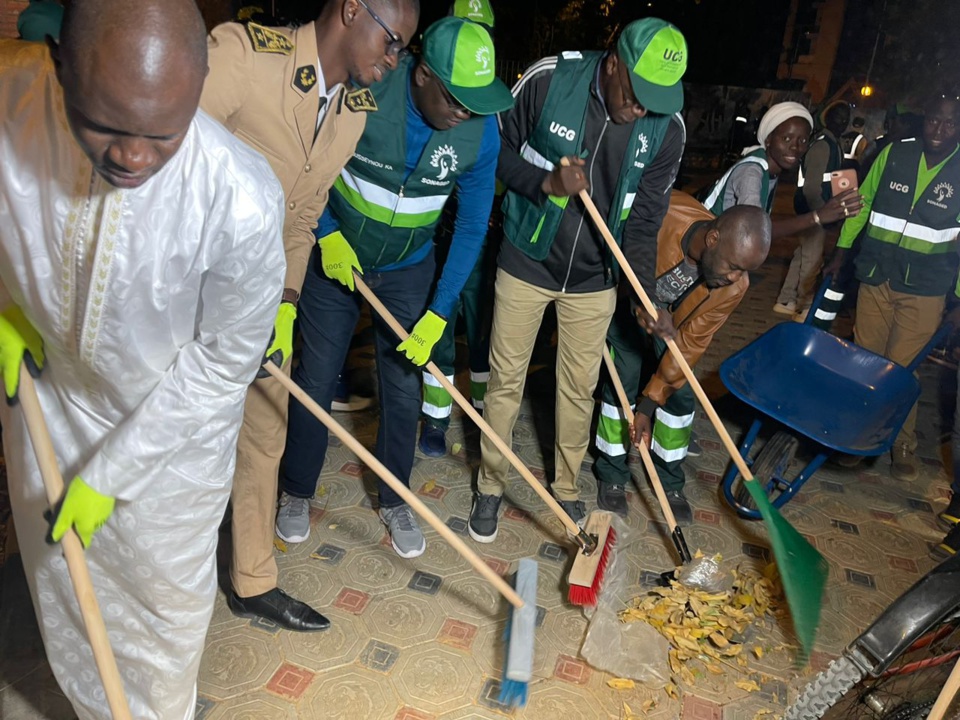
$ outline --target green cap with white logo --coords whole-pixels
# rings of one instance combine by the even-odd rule
[[[496,77],[494,46],[489,33],[480,25],[459,17],[446,17],[431,25],[423,35],[423,60],[430,69],[442,82],[450,94],[474,115],[489,115],[513,108],[514,99],[506,85]]]
[[[683,108],[683,89],[681,80],[687,66],[687,46],[684,37],[676,27],[658,18],[645,18],[630,23],[623,31],[618,42],[617,51],[620,58],[625,64],[629,74],[632,87],[639,103],[652,112],[662,114],[674,114]]]
[[[455,0],[453,4],[451,15],[462,18],[475,22],[480,23],[489,29],[493,29],[495,20],[493,9],[488,0]]]

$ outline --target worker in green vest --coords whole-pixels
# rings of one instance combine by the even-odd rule
[[[453,383],[455,371],[457,321],[461,319],[468,350],[468,362],[470,377],[470,399],[475,408],[482,411],[484,396],[489,375],[489,338],[493,302],[492,279],[498,242],[491,242],[488,234],[477,260],[462,289],[459,301],[440,339],[434,347],[432,359],[443,374]],[[422,373],[423,385],[423,399],[421,409],[422,426],[418,446],[421,452],[428,457],[442,457],[447,453],[446,432],[449,427],[453,406],[453,398],[428,371]],[[450,7],[449,15],[466,19],[480,24],[493,36],[494,17],[493,10],[488,0],[457,0]],[[455,230],[454,225],[457,213],[458,199],[455,195],[447,205],[436,236],[438,257],[447,252]],[[495,208],[493,215],[499,216],[498,202]]]
[[[318,241],[300,300],[298,317],[303,340],[301,361],[293,377],[323,409],[329,409],[360,311],[361,297],[355,292],[354,271],[361,273],[369,286],[411,336],[399,345],[386,323],[375,314],[374,323],[381,418],[375,451],[378,458],[399,480],[408,484],[416,447],[421,395],[420,372],[448,323],[463,286],[476,261],[486,230],[494,195],[495,173],[500,144],[495,113],[512,108],[514,98],[494,73],[495,59],[492,38],[479,24],[447,16],[426,29],[422,58],[405,57],[387,79],[373,87],[370,102],[376,105],[354,155],[334,184],[327,209],[315,231]],[[301,542],[309,536],[309,501],[314,495],[327,450],[328,432],[299,402],[291,401],[277,533],[289,542]],[[413,558],[425,552],[425,539],[409,507],[387,485],[379,488],[379,517],[388,528],[395,551],[402,557]],[[460,200],[455,234],[439,282],[434,283],[434,236],[442,211],[455,187]]]
[[[545,308],[554,302],[558,321],[557,387],[554,494],[571,518],[579,522],[586,516],[577,481],[589,440],[590,419],[605,337],[616,303],[618,272],[601,234],[576,196],[582,190],[588,191],[641,281],[652,292],[659,232],[684,146],[682,78],[687,60],[686,42],[677,28],[657,18],[645,18],[625,26],[614,48],[606,52],[565,52],[536,62],[515,85],[516,108],[501,117],[502,146],[497,175],[507,188],[504,204],[504,239],[500,250],[490,354],[491,371],[484,403],[484,417],[509,445],[519,412],[527,369]],[[494,443],[484,436],[478,486],[469,521],[469,533],[477,542],[493,542],[497,536],[499,509],[510,465]],[[659,335],[673,336],[669,314],[661,313],[656,324],[644,313],[641,321]]]
[[[860,190],[864,200],[864,212],[843,224],[836,252],[824,272],[832,275],[842,266],[846,252],[865,227],[861,248],[855,262],[856,279],[861,282],[856,307],[855,343],[902,365],[908,365],[935,333],[940,324],[948,292],[960,296],[960,285],[957,281],[960,222],[960,154],[958,150],[960,100],[954,97],[938,97],[927,105],[921,138],[904,139],[885,148],[873,165]],[[913,482],[918,476],[915,405],[896,439],[891,452],[891,474],[895,479]],[[855,467],[861,456],[840,457],[840,465]]]

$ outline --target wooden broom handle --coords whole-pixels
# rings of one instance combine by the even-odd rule
[[[960,689],[960,660],[958,660],[949,676],[928,716],[927,720],[943,720],[944,716]]]
[[[645,468],[649,476],[658,501],[671,533],[677,528],[677,522],[667,499],[660,479],[647,446],[642,442],[637,446]],[[628,423],[632,425],[634,421],[634,415],[620,378],[616,370],[613,358],[609,348],[605,346],[604,351],[604,361],[620,402],[624,416]]]
[[[523,478],[538,494],[574,537],[580,537],[583,531],[570,517],[548,491],[533,475],[516,454],[512,450],[437,367],[431,360],[425,367],[480,429],[496,446],[499,451],[504,455]],[[364,282],[359,274],[354,272],[356,287],[378,314],[390,327],[402,342],[408,338],[408,334],[395,318]]]
[[[719,434],[720,438],[745,481],[755,480],[753,476],[691,368],[673,339],[667,339],[666,344],[709,418]],[[631,285],[647,312],[656,320],[658,312],[643,288],[591,198],[584,189],[579,194],[580,198]],[[569,163],[564,157],[562,164]]]
[[[525,604],[521,597],[447,526],[408,488],[389,471],[384,465],[344,428],[336,421],[274,363],[270,361],[262,366],[277,380],[312,414],[332,432],[435,530],[466,560],[516,608],[522,608]]]
[[[72,527],[63,537],[60,543],[94,657],[105,692],[112,716],[116,720],[132,720],[116,661],[111,647],[92,583],[81,540]],[[53,509],[63,496],[64,486],[50,434],[42,412],[34,382],[25,364],[21,363],[18,396],[44,484],[49,506]]]

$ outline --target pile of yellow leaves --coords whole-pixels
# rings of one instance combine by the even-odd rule
[[[749,675],[747,655],[751,654],[758,659],[763,657],[764,649],[759,643],[751,642],[749,649],[745,641],[746,629],[751,626],[759,627],[767,616],[773,617],[783,612],[781,608],[782,588],[774,565],[769,565],[761,575],[749,570],[736,569],[731,591],[711,593],[686,587],[675,581],[667,588],[656,588],[646,595],[634,599],[629,607],[620,614],[621,622],[643,621],[654,627],[670,642],[669,661],[673,680],[664,689],[671,699],[679,699],[678,685],[682,682],[691,685],[696,681],[690,663],[700,663],[708,673],[720,675],[732,670],[743,677],[735,682],[736,687],[749,692],[758,692],[761,686]]]

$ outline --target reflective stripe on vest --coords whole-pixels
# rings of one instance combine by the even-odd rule
[[[869,217],[868,235],[882,242],[896,244],[906,249],[926,254],[948,253],[954,249],[951,245],[957,238],[960,227],[953,227],[942,230],[937,230],[872,210]]]
[[[801,189],[804,185],[804,178],[802,166],[798,170],[798,178],[797,187]],[[822,177],[822,182],[827,183],[831,182],[831,173],[824,173]]]
[[[437,223],[448,198],[447,194],[430,196],[406,197],[388,190],[354,175],[345,167],[335,182],[334,187],[355,210],[365,216],[393,227],[410,228],[424,227]]]
[[[864,134],[858,134],[851,146],[851,149],[849,153],[844,153],[844,158],[849,160],[851,159],[855,159],[858,146],[859,146],[860,142],[864,140]]]
[[[555,165],[526,142],[522,146],[521,154],[522,158],[537,167],[549,171],[553,171]]]

